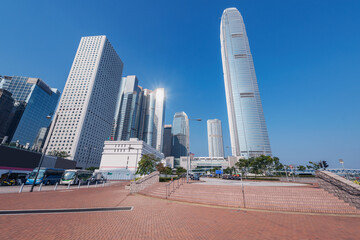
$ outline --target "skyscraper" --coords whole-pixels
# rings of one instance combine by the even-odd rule
[[[17,106],[21,106],[25,107],[21,112],[20,117],[22,118],[13,117],[10,128],[13,129],[9,140],[14,141],[19,141],[20,144],[24,145],[28,144],[30,146],[34,143],[37,137],[39,130],[44,127],[49,127],[51,120],[46,116],[52,115],[54,112],[60,96],[60,92],[56,89],[49,87],[45,82],[38,78],[34,78],[17,76],[4,76],[0,78],[0,88],[5,89],[11,93],[15,101],[15,107],[11,115],[20,115],[16,113],[18,108]],[[19,121],[17,125],[14,122]]]
[[[47,152],[55,150],[65,151],[69,154],[71,158],[77,162],[77,167],[82,167],[99,166],[105,140],[111,135],[116,103],[122,75],[123,63],[106,36],[92,36],[88,37],[82,37],[74,60],[53,122],[49,131],[47,139],[48,147]]]
[[[12,95],[9,91],[0,88],[0,143],[2,140],[6,135],[8,128],[11,119],[9,118],[12,111],[14,107],[14,98],[13,100]]]
[[[111,139],[117,141],[124,140],[128,140],[131,138],[139,138],[138,134],[139,130],[139,126],[141,122],[141,117],[146,117],[141,115],[141,107],[143,95],[142,87],[138,86],[138,80],[136,76],[128,76],[123,78],[120,86],[115,113],[113,129]]]
[[[239,156],[250,157],[257,156],[262,154],[271,155],[271,151],[268,134],[263,112],[254,66],[244,23],[241,15],[236,8],[229,8],[224,10],[221,21],[220,33],[221,49],[224,77],[230,133],[232,153],[233,156]]]
[[[173,141],[172,130],[172,125],[164,125],[163,145],[163,153],[165,157],[172,156],[172,145]]]
[[[144,100],[146,105],[145,118],[143,140],[157,150],[157,151],[162,152],[163,138],[163,130],[165,118],[165,92],[164,88],[158,88],[153,91],[146,89],[144,91]]]
[[[128,140],[131,138],[138,138],[139,140],[143,140],[157,150],[161,152],[162,151],[164,119],[165,115],[164,113],[165,109],[165,93],[163,88],[159,88],[154,90],[144,89],[138,85],[138,78],[134,75],[123,77],[122,81],[117,99],[117,103],[113,125],[112,132],[110,139],[115,141]]]
[[[186,156],[188,155],[189,145],[189,122],[187,114],[184,112],[176,112],[174,116],[172,128],[173,142],[172,150],[172,154],[175,158],[179,158],[182,156]]]
[[[214,120],[207,120],[208,143],[209,157],[224,157],[224,150],[223,141],[222,130],[221,121],[217,119],[212,119]]]

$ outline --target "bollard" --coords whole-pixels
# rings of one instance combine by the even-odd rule
[[[80,189],[81,181],[79,179],[78,189]]]
[[[25,184],[23,183],[20,188],[19,193],[21,193]]]
[[[54,189],[55,192],[57,190],[58,182],[56,182]]]
[[[97,187],[97,183],[99,182],[96,181],[95,187]]]
[[[43,183],[41,183],[38,190],[40,192],[42,189]]]
[[[87,188],[89,188],[90,182],[91,181],[88,181]]]
[[[70,189],[70,184],[69,182],[67,189]]]
[[[103,181],[103,187],[105,187],[105,181]]]

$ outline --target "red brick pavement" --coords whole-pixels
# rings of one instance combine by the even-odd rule
[[[245,203],[246,208],[257,209],[264,209],[278,211],[286,211],[320,213],[355,214],[360,214],[359,210],[324,190],[316,185],[295,186],[287,187],[251,186],[245,186],[243,195],[240,186],[224,186],[214,185],[192,184],[184,184],[177,189],[170,195],[169,199],[174,200],[215,205],[234,207],[244,207]],[[142,194],[161,198],[165,198],[166,194],[166,188],[165,183],[157,183],[141,192]],[[243,197],[245,195],[245,202]]]
[[[23,215],[0,216],[0,239],[208,239],[355,239],[359,239],[360,229],[360,217],[308,215],[304,214],[293,214],[247,211],[241,211],[234,209],[219,208],[180,203],[137,195],[131,195],[121,186],[104,188],[76,190],[65,192],[53,192],[17,194],[4,194],[0,195],[1,209],[54,208],[134,206],[134,211],[112,212]]]

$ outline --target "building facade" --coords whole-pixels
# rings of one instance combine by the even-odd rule
[[[14,107],[14,99],[12,98],[12,94],[8,91],[4,89],[0,89],[0,143],[2,140],[6,135],[10,121],[10,115]]]
[[[74,60],[56,113],[47,138],[47,152],[55,150],[67,152],[73,160],[77,162],[77,167],[97,167],[100,163],[104,142],[111,134],[117,98],[122,76],[123,63],[106,36],[91,36],[89,37],[82,37]]]
[[[209,157],[224,157],[224,148],[223,143],[222,128],[221,121],[218,119],[207,120],[208,143]]]
[[[165,117],[165,92],[164,88],[158,88],[153,91],[145,89],[144,96],[144,100],[146,104],[145,118],[143,140],[146,142],[158,151],[162,153],[163,143],[163,133]]]
[[[141,105],[143,97],[143,93],[142,89],[138,84],[138,80],[136,76],[129,76],[121,78],[122,80],[119,91],[119,94],[117,98],[117,102],[114,120],[113,131],[112,130],[111,140],[119,141],[120,140],[128,140],[134,137],[139,137],[139,129],[141,121]]]
[[[163,88],[159,88],[154,90],[144,89],[138,85],[138,78],[134,75],[123,77],[118,96],[115,115],[114,119],[113,128],[110,140],[120,141],[121,140],[128,140],[131,138],[137,138],[143,140],[156,149],[161,152],[163,143],[163,132],[165,113],[165,92]]]
[[[163,153],[165,157],[173,156],[172,155],[172,146],[173,140],[172,129],[172,125],[164,125],[163,145]]]
[[[271,151],[267,129],[260,97],[258,85],[255,73],[254,65],[243,19],[239,11],[235,8],[229,8],[224,10],[221,20],[220,33],[221,49],[227,106],[232,153],[233,156],[255,157],[262,154],[271,155]]]
[[[122,141],[105,141],[101,159],[100,170],[125,169],[131,171],[132,173],[136,172],[138,165],[142,155],[147,154],[153,154],[157,159],[162,160],[164,157],[164,155],[142,140],[138,140],[137,138],[131,138],[130,140]]]
[[[184,112],[176,112],[174,116],[172,127],[173,142],[172,147],[172,156],[173,156],[177,159],[178,159],[182,156],[186,156],[188,155],[189,147],[189,122],[187,114]],[[174,164],[177,165],[177,163]]]
[[[226,168],[235,166],[235,162],[230,160],[229,158],[219,157],[191,157],[189,162],[190,170],[200,172],[206,172],[210,170],[210,169],[219,168],[224,169]],[[180,166],[186,169],[188,168],[188,157],[181,157],[180,160]]]
[[[21,117],[18,121],[17,126],[12,126],[13,132],[9,137],[9,141],[17,142],[22,145],[26,145],[31,146],[36,140],[39,130],[44,127],[48,128],[50,124],[51,118],[48,116],[52,116],[56,108],[60,96],[60,92],[56,89],[49,87],[45,82],[38,78],[34,78],[15,76],[2,76],[0,84],[0,88],[5,89],[13,94],[12,96],[16,102],[14,112],[12,115],[15,117],[14,121],[16,121],[16,112],[20,109],[21,113]],[[24,109],[21,109],[23,105]]]

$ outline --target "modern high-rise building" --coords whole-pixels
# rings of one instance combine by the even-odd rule
[[[164,88],[158,88],[153,91],[145,89],[144,94],[144,100],[146,103],[146,107],[144,129],[143,140],[148,144],[157,150],[157,151],[162,152],[163,140],[163,132],[165,117],[165,92]]]
[[[209,157],[224,157],[224,148],[223,143],[222,128],[221,121],[218,119],[207,120],[208,143]]]
[[[4,89],[0,89],[0,142],[2,142],[2,139],[6,136],[9,124],[10,124],[10,115],[14,107],[14,99],[12,98],[12,94],[8,91]]]
[[[110,139],[115,141],[128,140],[131,138],[137,138],[144,141],[158,151],[162,152],[164,118],[165,116],[165,92],[163,88],[159,88],[153,91],[148,89],[144,89],[138,85],[138,78],[133,75],[123,78],[120,87],[119,95],[118,95],[112,133]]]
[[[38,78],[34,78],[15,76],[4,76],[0,78],[0,88],[4,89],[12,93],[12,96],[16,102],[13,115],[15,116],[18,108],[17,106],[24,106],[21,117],[22,118],[13,120],[18,122],[17,126],[12,125],[13,132],[12,136],[9,136],[9,141],[17,142],[22,145],[26,145],[31,146],[36,140],[39,130],[44,127],[49,127],[51,119],[47,116],[53,115],[61,93],[56,89],[49,87],[45,82]]]
[[[164,125],[163,143],[163,153],[165,157],[172,156],[172,146],[173,140],[172,129],[172,125]]]
[[[120,87],[115,113],[113,129],[111,137],[111,140],[119,141],[122,140],[128,140],[131,138],[138,138],[139,126],[144,115],[141,115],[141,105],[143,97],[143,93],[142,89],[138,84],[138,80],[136,76],[128,76],[122,78],[122,81]]]
[[[172,128],[173,141],[172,150],[172,154],[175,158],[179,158],[182,156],[186,156],[188,155],[189,147],[189,122],[187,114],[184,112],[176,112],[174,116]]]
[[[252,57],[243,19],[239,11],[235,8],[229,8],[224,10],[221,21],[220,34],[222,59],[227,106],[232,152],[233,156],[251,157],[263,154],[267,155],[271,155],[271,151],[268,134],[263,111]]]
[[[70,155],[70,158],[77,162],[77,167],[82,167],[99,166],[103,149],[104,143],[111,134],[116,104],[122,76],[123,63],[106,36],[90,36],[88,37],[82,37],[74,60],[56,113],[47,138],[46,144],[48,144],[47,153],[54,150],[65,151]]]

